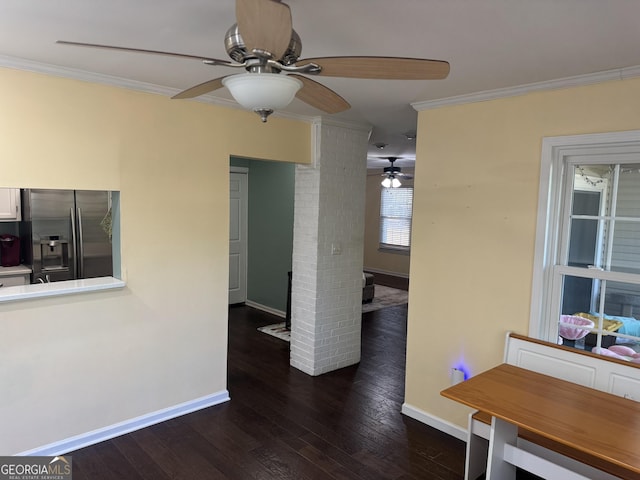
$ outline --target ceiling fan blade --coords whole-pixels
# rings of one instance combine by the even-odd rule
[[[236,0],[236,14],[238,29],[249,53],[255,49],[269,52],[275,61],[282,58],[290,43],[292,34],[292,21],[290,9],[286,4],[271,0]]]
[[[356,56],[352,57],[335,57],[313,58],[298,60],[296,64],[315,63],[323,68],[317,75],[336,77],[371,79],[414,80],[427,80],[447,78],[451,66],[446,61],[396,57],[369,57]]]
[[[236,66],[237,64],[226,60],[222,60],[208,57],[186,54],[160,51],[134,48],[105,45],[59,40],[55,42],[64,45],[104,49],[128,52],[152,54],[165,56],[169,56],[181,58],[194,59],[208,62],[215,65],[232,66]]]
[[[220,77],[200,84],[183,91],[170,98],[175,99],[181,99],[194,98],[218,89],[223,87],[222,80],[226,77]]]
[[[306,103],[318,109],[330,114],[338,113],[346,110],[350,108],[350,104],[339,95],[327,87],[315,81],[300,75],[291,74],[290,76],[298,79],[303,82],[303,86],[298,92],[296,97]]]

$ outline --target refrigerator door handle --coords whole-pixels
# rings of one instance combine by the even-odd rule
[[[77,207],[77,226],[78,248],[78,274],[77,278],[84,278],[84,242],[83,238],[82,217],[82,213],[81,208]]]
[[[70,209],[71,228],[72,242],[72,246],[71,251],[73,252],[74,258],[77,254],[77,234],[76,227],[75,210],[73,206]],[[72,262],[71,267],[73,270],[72,274],[72,278],[74,279],[79,277],[77,269],[78,269],[76,262]]]

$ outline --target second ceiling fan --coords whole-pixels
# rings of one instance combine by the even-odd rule
[[[428,80],[447,78],[450,68],[449,63],[441,60],[395,57],[355,56],[321,57],[300,60],[301,40],[293,28],[289,6],[276,0],[236,0],[236,23],[227,31],[224,41],[226,50],[231,60],[225,60],[195,55],[108,45],[59,40],[59,44],[160,55],[200,60],[207,65],[222,66],[245,69],[247,73],[219,77],[189,88],[172,97],[178,99],[193,98],[227,86],[238,104],[259,114],[264,123],[274,110],[286,107],[294,97],[330,115],[350,109],[349,103],[334,91],[305,75],[367,79]]]
[[[384,177],[381,183],[382,186],[386,188],[399,188],[402,184],[399,178],[403,178],[408,180],[413,179],[413,175],[410,175],[402,172],[401,168],[394,165],[394,162],[401,158],[397,157],[380,157],[386,159],[390,162],[390,166],[384,168],[382,176]]]

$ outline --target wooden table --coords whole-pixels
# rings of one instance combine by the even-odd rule
[[[640,478],[640,402],[627,399],[507,364],[503,364],[440,392],[444,396],[493,416],[487,466],[487,479],[515,479],[515,465],[526,468],[518,461],[525,456],[516,446],[518,427],[528,430],[629,471],[629,478]]]

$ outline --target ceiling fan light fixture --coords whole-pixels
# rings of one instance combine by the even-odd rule
[[[402,185],[399,179],[393,176],[387,176],[382,180],[381,185],[385,188],[398,188]]]
[[[282,109],[288,106],[303,85],[301,81],[283,74],[271,73],[247,73],[225,77],[222,81],[223,85],[227,87],[236,102],[246,109],[254,111],[260,115],[264,123],[269,115],[276,110]]]

